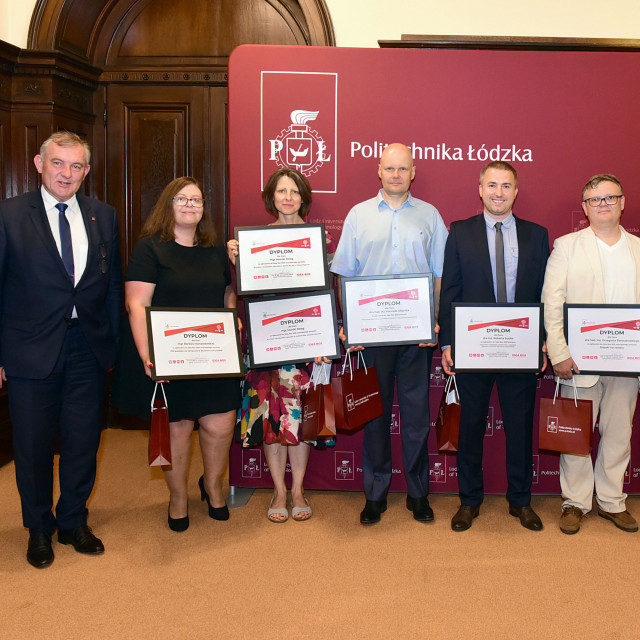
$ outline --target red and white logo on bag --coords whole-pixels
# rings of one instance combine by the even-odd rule
[[[548,416],[547,421],[547,432],[552,433],[558,433],[558,418],[554,416]]]
[[[334,455],[335,480],[354,480],[355,478],[354,451],[335,451]]]
[[[352,393],[346,395],[345,399],[347,411],[353,411],[355,408],[355,404],[354,397]]]

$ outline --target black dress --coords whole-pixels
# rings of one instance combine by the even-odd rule
[[[156,285],[151,306],[169,307],[224,308],[224,292],[231,279],[227,255],[222,247],[186,247],[172,241],[166,242],[156,237],[142,237],[134,248],[127,270],[126,280],[148,282]],[[164,385],[169,409],[169,417],[172,422],[184,419],[195,419],[201,416],[235,410],[240,406],[240,378],[217,378],[216,379],[176,380]],[[147,377],[135,345],[129,323],[127,320],[123,325],[119,357],[114,375],[112,402],[122,413],[134,413],[145,419],[150,419],[150,403],[155,383]]]

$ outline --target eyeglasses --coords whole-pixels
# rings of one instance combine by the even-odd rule
[[[201,198],[188,198],[184,196],[177,196],[173,198],[173,202],[179,206],[186,206],[189,202],[195,208],[200,208],[204,206],[205,200]]]
[[[592,207],[596,207],[602,204],[603,202],[607,205],[615,205],[623,195],[608,195],[603,197],[594,197],[588,198],[583,201]]]

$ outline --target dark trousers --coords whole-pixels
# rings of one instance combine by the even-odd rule
[[[430,373],[433,349],[411,345],[405,346],[370,347],[363,352],[367,366],[376,366],[384,412],[381,417],[366,424],[364,433],[363,456],[363,478],[365,495],[368,500],[385,500],[392,477],[391,424],[395,382],[397,382],[398,400],[400,409],[403,464],[408,493],[411,497],[422,497],[429,493],[429,463],[427,443],[430,428],[429,397]]]
[[[484,496],[483,471],[482,465],[484,440],[490,397],[495,382],[497,386],[506,441],[507,500],[516,507],[529,505],[531,496],[532,468],[532,442],[533,418],[536,389],[536,375],[532,374],[459,373],[456,377],[460,397],[461,411],[457,467],[460,499],[463,505],[478,506],[482,503]]]
[[[17,484],[21,499],[24,527],[52,534],[56,528],[67,530],[86,524],[87,512],[86,504],[94,485],[96,470],[96,457],[101,435],[102,411],[106,376],[96,360],[79,327],[68,329],[58,360],[52,373],[43,380],[9,377],[9,407],[13,430],[13,441]],[[53,498],[53,462],[55,441],[59,432],[61,438],[59,466],[60,497],[56,506],[56,516],[52,514]]]

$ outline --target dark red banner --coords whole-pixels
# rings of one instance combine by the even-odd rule
[[[261,201],[261,190],[271,172],[283,165],[297,166],[308,178],[313,189],[313,205],[307,220],[323,223],[337,242],[344,218],[352,206],[375,195],[380,187],[377,171],[379,158],[386,144],[402,141],[412,149],[417,172],[410,192],[437,207],[447,225],[482,211],[477,187],[480,169],[489,161],[504,160],[514,164],[519,174],[519,193],[514,208],[515,214],[548,227],[550,240],[588,225],[581,207],[581,188],[596,173],[614,173],[622,181],[627,202],[621,223],[629,232],[640,234],[640,155],[638,149],[637,89],[640,85],[640,56],[630,52],[518,51],[410,49],[360,49],[312,47],[240,46],[231,54],[229,71],[230,236],[234,227],[266,224],[270,219]],[[336,449],[312,453],[305,485],[310,488],[361,490],[361,433],[338,436]],[[485,491],[499,493],[506,491],[504,440],[499,405],[494,392],[489,412],[485,442]],[[230,482],[240,486],[267,486],[271,483],[261,449],[241,450],[233,445]],[[537,434],[534,438],[534,493],[559,493],[558,456],[537,453]],[[432,491],[457,492],[456,458],[435,453],[431,455]],[[390,427],[394,458],[392,490],[405,490],[400,451],[400,416],[396,406]],[[640,429],[636,419],[630,465],[625,476],[625,492],[640,492]],[[431,414],[435,419],[444,379],[438,356],[431,373]],[[540,393],[554,394],[550,374],[542,380]],[[430,451],[436,452],[435,437],[430,443]]]

